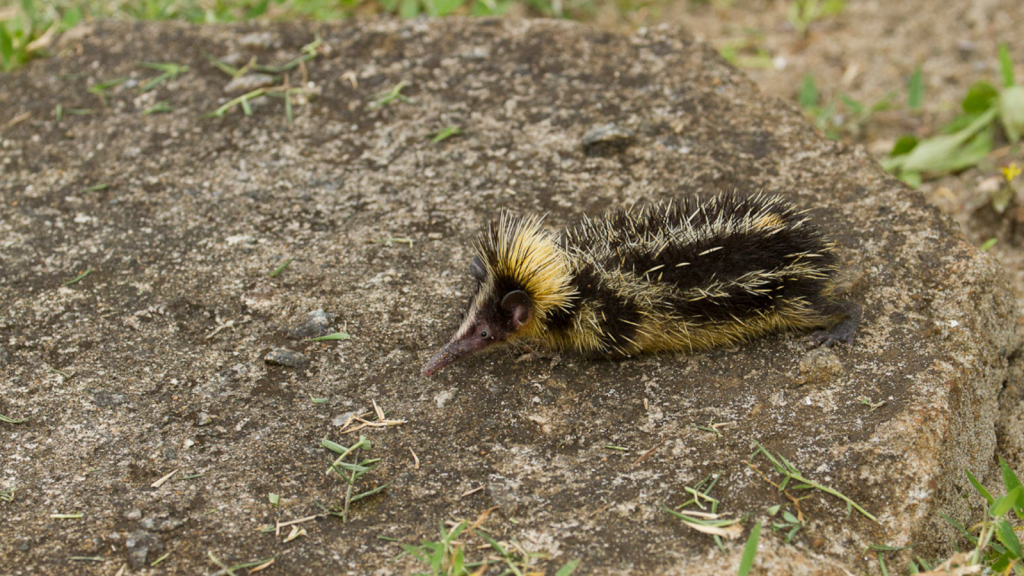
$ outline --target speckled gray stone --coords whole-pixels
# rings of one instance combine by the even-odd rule
[[[319,337],[331,332],[332,324],[337,316],[330,314],[322,310],[315,310],[307,315],[302,324],[291,332],[290,337],[294,339],[302,339]]]
[[[155,560],[163,551],[165,547],[159,538],[152,533],[142,530],[136,530],[129,534],[125,541],[124,545],[127,552],[129,563],[132,569],[137,570],[144,568],[151,562]]]
[[[456,19],[196,28],[170,23],[98,22],[66,33],[47,58],[0,78],[0,125],[26,112],[31,116],[0,134],[0,232],[5,262],[0,281],[0,338],[17,344],[17,361],[0,368],[0,412],[29,418],[24,424],[0,427],[4,449],[0,486],[18,485],[17,498],[3,506],[5,538],[0,538],[0,574],[62,573],[69,551],[97,544],[119,562],[153,560],[153,540],[136,533],[134,548],[109,538],[130,510],[165,510],[186,524],[160,536],[175,553],[169,569],[185,574],[213,572],[207,551],[230,563],[278,555],[273,569],[285,573],[407,574],[422,568],[379,534],[410,543],[435,537],[439,520],[476,517],[496,505],[484,525],[497,538],[545,555],[538,566],[548,574],[575,557],[593,574],[735,574],[743,539],[726,543],[725,552],[660,509],[687,501],[685,488],[719,473],[713,493],[724,513],[768,523],[767,507],[789,502],[747,464],[755,440],[877,515],[879,524],[846,511],[845,503],[817,492],[800,503],[808,523],[791,544],[765,529],[755,565],[766,574],[834,574],[878,572],[866,545],[925,545],[887,557],[890,570],[902,572],[911,553],[931,558],[950,551],[953,534],[938,512],[966,521],[982,507],[962,471],[969,468],[994,487],[996,446],[1019,452],[1021,346],[1012,294],[996,263],[967,243],[954,224],[879,167],[866,153],[819,137],[794,107],[761,96],[753,84],[684,30],[652,27],[624,37],[565,22]],[[546,216],[545,224],[557,228],[610,208],[721,191],[784,193],[835,240],[841,259],[841,291],[864,305],[864,320],[854,345],[809,352],[801,335],[778,335],[730,349],[606,362],[505,350],[467,360],[428,380],[418,368],[457,325],[474,282],[468,275],[473,237],[501,208]],[[231,53],[274,66],[294,59],[318,31],[323,52],[289,79],[309,92],[293,100],[294,123],[287,123],[283,98],[270,98],[248,118],[238,109],[221,118],[203,117],[227,101],[223,88],[231,80],[203,56]],[[345,484],[327,473],[322,438],[351,446],[362,433],[381,465],[364,479],[367,489],[395,480],[385,491],[354,503],[348,525],[333,517],[306,524],[309,534],[285,545],[260,526],[322,513],[315,503],[338,506]],[[309,361],[303,370],[270,366],[262,358],[287,342],[287,330],[312,309],[344,315],[351,340],[289,343]],[[149,78],[138,62],[172,59],[190,71],[146,94],[115,86],[100,103],[86,87],[114,77]],[[610,156],[588,156],[580,144],[588,130],[611,121],[636,132],[636,142]],[[373,401],[406,424],[340,435],[332,415],[371,408]],[[152,489],[149,485],[178,467],[206,475]],[[409,101],[369,106],[401,81]],[[98,408],[90,389],[122,395],[125,402]],[[214,409],[217,425],[197,428],[187,415]],[[55,105],[96,109],[93,115],[53,117]],[[436,144],[424,136],[457,125],[464,134]],[[81,522],[53,522],[49,512],[82,511]],[[145,108],[166,99],[174,112],[143,116]],[[89,267],[95,272],[71,287],[62,282]],[[287,507],[269,507],[269,492],[281,494]],[[763,457],[750,462],[778,483]],[[283,274],[268,276],[286,257],[295,259]],[[58,366],[76,374],[67,381],[45,367]],[[75,570],[112,573],[110,563]],[[309,395],[331,397],[330,406],[311,403]]]
[[[268,353],[265,357],[265,362],[270,365],[281,366],[293,368],[299,368],[307,366],[309,362],[307,358],[302,354],[296,351],[286,348],[275,348]]]

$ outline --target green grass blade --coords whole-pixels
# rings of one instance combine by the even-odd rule
[[[285,262],[280,265],[271,272],[270,277],[273,278],[277,276],[291,264],[294,258],[288,258]]]
[[[334,442],[329,440],[325,437],[321,442],[321,446],[339,454],[346,452],[346,448]]]
[[[753,567],[753,563],[757,553],[757,549],[759,541],[761,528],[761,523],[757,522],[753,528],[743,550],[737,576],[747,576]]]
[[[982,485],[970,471],[965,469],[965,472],[969,480],[979,494],[984,497],[987,502],[990,506],[994,503],[994,499],[984,486]],[[990,244],[987,248],[984,244],[981,250],[986,250],[992,246]],[[995,241],[991,244],[994,245]]]
[[[815,82],[814,78],[811,74],[807,74],[802,83],[798,95],[798,100],[801,108],[808,109],[818,105],[820,94]]]
[[[9,70],[15,68],[13,41],[6,28],[6,23],[0,23],[0,69]]]
[[[1024,506],[1024,485],[1015,473],[1003,459],[999,457],[1000,466],[1005,487],[1008,492],[1019,488],[1020,494],[1015,503],[1015,507],[1020,511]]]
[[[1007,43],[1001,43],[999,47],[999,56],[1001,75],[1004,87],[1009,87],[1015,85],[1015,78],[1012,60]]]
[[[361,499],[375,494],[385,489],[391,485],[391,481],[376,488],[356,495],[351,497],[350,502],[354,502]]]
[[[911,110],[919,110],[923,104],[925,87],[924,85],[922,68],[919,65],[915,70],[909,81],[907,102],[908,106]]]
[[[1000,517],[1004,515],[1013,508],[1017,500],[1021,496],[1022,490],[1019,488],[1014,488],[1013,490],[995,500],[990,509],[991,516]]]
[[[78,283],[92,273],[94,270],[90,268],[71,279],[64,282],[64,286],[69,286]]]
[[[346,332],[336,332],[328,335],[312,338],[307,338],[306,341],[335,341],[346,340],[350,338],[350,335]]]
[[[494,539],[484,532],[479,530],[475,532],[479,537],[483,539],[500,555],[504,557],[508,556],[508,552]]]

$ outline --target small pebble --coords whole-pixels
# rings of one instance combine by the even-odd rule
[[[614,124],[606,124],[597,126],[589,131],[582,139],[582,144],[585,152],[589,154],[599,154],[605,152],[611,152],[623,150],[635,141],[635,134],[632,130],[620,127]]]
[[[232,79],[224,88],[224,92],[229,94],[234,93],[242,93],[273,85],[275,81],[274,77],[266,74],[254,73],[245,75]]]
[[[264,357],[267,364],[296,368],[305,367],[308,363],[307,358],[302,354],[296,351],[286,348],[276,348]]]
[[[142,516],[141,510],[137,509],[133,509],[125,514],[125,518],[130,521],[139,520]]]
[[[264,50],[272,48],[279,45],[279,41],[274,34],[267,32],[255,32],[245,35],[238,39],[238,42],[241,47],[251,49],[260,49]]]
[[[210,423],[212,419],[208,413],[204,412],[200,412],[198,415],[197,424],[199,426],[204,426]]]
[[[128,550],[129,562],[133,570],[138,570],[147,566],[147,557],[152,553],[154,559],[163,552],[164,547],[161,541],[154,535],[141,529],[130,534],[126,540],[126,549]]]
[[[302,325],[291,332],[291,338],[296,339],[315,338],[331,332],[331,328],[336,315],[327,313],[323,310],[316,310],[307,315]]]
[[[237,68],[241,68],[249,61],[250,57],[249,57],[237,52],[233,52],[219,58],[220,61],[233,67]]]
[[[178,528],[184,524],[184,521],[176,518],[156,519],[148,517],[140,521],[140,525],[144,530],[160,532],[169,532]]]
[[[102,408],[108,408],[118,406],[126,402],[126,398],[123,394],[115,393],[109,391],[97,390],[92,391],[93,399],[93,404]]]

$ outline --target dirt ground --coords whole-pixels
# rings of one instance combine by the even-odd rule
[[[0,505],[12,537],[0,540],[0,567],[11,573],[195,573],[215,571],[210,552],[229,563],[277,556],[268,573],[407,574],[416,566],[394,543],[436,537],[437,522],[492,512],[483,525],[504,542],[519,541],[547,572],[580,557],[584,574],[735,572],[739,543],[720,554],[707,536],[686,529],[657,507],[684,503],[684,488],[718,472],[724,508],[766,520],[766,506],[788,502],[747,464],[755,438],[879,514],[878,525],[821,495],[803,503],[809,522],[791,546],[766,535],[757,563],[767,573],[878,572],[877,562],[860,554],[867,544],[925,542],[924,554],[950,549],[937,510],[969,517],[964,467],[984,471],[1000,438],[994,426],[999,398],[1019,399],[1019,342],[1012,325],[1014,305],[998,269],[964,242],[948,219],[886,175],[858,148],[823,142],[788,105],[759,98],[749,82],[681,34],[657,29],[626,39],[564,23],[439,22],[325,26],[326,51],[289,77],[321,91],[311,103],[297,103],[291,126],[280,98],[255,101],[252,117],[202,118],[225,100],[227,79],[203,54],[285,63],[312,39],[309,27],[198,29],[183,26],[109,24],[63,41],[61,53],[0,84],[1,103],[28,117],[3,133],[3,257],[0,277],[3,391],[0,414],[29,420],[3,429],[2,488],[18,487],[14,500]],[[651,357],[615,364],[497,354],[462,364],[434,379],[422,379],[417,369],[456,324],[468,287],[469,239],[498,206],[548,214],[554,227],[614,205],[724,189],[785,189],[833,233],[849,266],[845,285],[869,311],[857,347],[807,353],[798,337],[785,336],[708,354]],[[338,427],[377,401],[405,425],[367,432],[382,463],[361,488],[389,487],[353,507],[352,522],[319,515],[345,497],[343,483],[329,475],[320,439],[354,441]],[[830,42],[824,28],[853,36],[856,5],[797,44],[775,4],[762,12],[734,7],[737,15],[763,18],[774,55],[788,57],[781,73],[752,72],[767,92],[789,100],[803,72],[794,62]],[[637,132],[637,144],[616,155],[589,158],[579,147],[584,132],[613,117]],[[138,59],[178,55],[193,71],[151,93],[139,94]],[[941,180],[963,207],[952,214],[968,226],[983,220],[966,211],[982,173]],[[712,7],[666,14],[705,34],[729,16]],[[950,101],[930,92],[922,119],[906,114],[906,127],[924,132],[961,91],[951,88]],[[287,543],[262,527],[313,515],[307,534]],[[862,71],[851,79],[851,93],[867,101],[888,88]],[[403,79],[412,103],[369,107]],[[348,341],[316,343],[301,340],[325,327],[352,333]],[[435,146],[424,136],[456,123],[468,133]],[[132,78],[100,100],[85,87],[115,77]],[[822,88],[852,65],[822,57]],[[303,353],[291,367],[265,362],[279,346]],[[990,77],[994,51],[980,46],[972,58],[990,63],[974,77]],[[175,113],[140,114],[165,99]],[[993,232],[979,225],[967,235],[976,244]],[[332,315],[313,328],[309,314],[320,308]],[[915,64],[892,72],[898,86]],[[267,274],[289,258],[295,259],[278,277]],[[63,283],[90,268],[95,271],[74,285]],[[706,429],[727,422],[724,435]]]

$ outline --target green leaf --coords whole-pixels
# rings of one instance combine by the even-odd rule
[[[917,110],[921,108],[924,98],[924,85],[922,68],[918,66],[912,75],[909,81],[907,102],[908,106],[911,110]]]
[[[428,5],[431,16],[445,16],[452,13],[464,4],[465,0],[428,0]]]
[[[962,107],[965,113],[970,114],[975,114],[984,112],[993,107],[995,98],[998,98],[999,94],[995,87],[987,81],[979,81],[970,87],[967,95],[962,103]]]
[[[865,109],[863,105],[845,93],[841,95],[841,99],[846,107],[856,116],[861,116],[864,112]]]
[[[955,117],[948,123],[942,126],[939,130],[940,133],[945,134],[953,134],[970,125],[978,117],[979,113],[963,113]]]
[[[1020,490],[1020,495],[1016,501],[1015,507],[1019,513],[1024,507],[1024,485],[1015,473],[1003,459],[999,456],[999,461],[1004,484],[1008,492],[1015,489]]]
[[[975,165],[986,157],[993,150],[993,133],[991,129],[986,129],[978,134],[968,142],[965,146],[961,148],[959,157],[950,162],[948,170],[954,172],[968,168]]]
[[[556,572],[555,576],[571,576],[574,572],[582,560],[578,558],[573,560],[572,560],[563,566]]]
[[[999,98],[999,113],[1002,124],[1007,136],[1008,140],[1012,143],[1019,141],[1024,133],[1024,86],[1014,86],[1004,89]]]
[[[994,560],[986,563],[987,565],[991,567],[992,573],[1001,574],[1009,574],[1006,571],[1011,561],[1010,554],[1004,552]],[[997,546],[993,544],[992,546],[994,550]]]
[[[400,0],[399,9],[399,16],[403,18],[414,18],[420,13],[420,5],[419,0]]]
[[[778,513],[781,507],[781,505],[776,505],[769,507],[767,510],[769,514],[769,515],[774,516]]]
[[[793,538],[804,526],[798,524],[792,527],[786,535],[784,541],[788,543],[791,542]]]
[[[280,498],[278,494],[272,493],[268,493],[268,499],[271,505],[276,508],[279,507],[279,500]]]
[[[991,515],[995,517],[1001,517],[1007,513],[1014,505],[1018,498],[1022,495],[1022,490],[1018,487],[995,500],[995,501],[990,508]]]
[[[1005,520],[999,520],[996,526],[996,535],[1010,553],[1016,558],[1020,558],[1024,557],[1020,542],[1012,526]]]
[[[8,32],[6,27],[6,23],[0,22],[0,68],[7,70],[11,69],[15,66],[14,57],[14,50],[12,38]]]
[[[73,27],[83,20],[84,16],[80,7],[76,6],[73,6],[64,11],[61,17],[61,29],[69,29]]]
[[[910,152],[919,142],[915,136],[911,135],[904,135],[898,139],[893,148],[890,156],[898,156]]]
[[[1009,48],[1006,43],[1001,43],[999,47],[999,58],[1001,75],[1004,87],[1010,87],[1015,85],[1015,79],[1012,59],[1010,55]]]
[[[474,0],[471,9],[471,15],[480,17],[483,16],[500,16],[505,14],[512,6],[513,2],[509,0]]]
[[[753,563],[757,553],[757,547],[759,542],[761,527],[760,521],[753,528],[743,550],[737,576],[747,576],[753,567]]]
[[[907,171],[899,173],[899,179],[913,189],[918,189],[922,184],[922,178],[920,172]]]
[[[985,251],[990,250],[993,246],[997,244],[998,238],[993,237],[988,239],[980,246],[980,250]],[[986,491],[983,495],[985,496],[991,506],[992,498]],[[985,489],[978,484],[975,484],[975,487],[983,490]],[[978,482],[971,477],[972,483]],[[969,471],[967,475],[970,475]]]
[[[798,100],[801,107],[805,109],[811,108],[817,105],[819,101],[820,95],[819,91],[816,86],[814,78],[811,74],[807,74],[804,78],[798,93]]]
[[[269,0],[258,0],[246,13],[244,19],[249,20],[257,18],[265,14],[269,7]]]
[[[969,126],[955,134],[936,136],[920,142],[907,156],[902,165],[903,170],[914,172],[937,172],[954,171],[974,164],[991,150],[991,134],[984,135],[977,133],[987,127],[995,117],[995,109],[990,109],[979,117]]]
[[[325,437],[321,442],[321,446],[339,454],[346,452],[346,448],[334,442],[329,440]]]
[[[1,415],[0,416],[0,422],[11,424],[19,424],[24,423],[27,419],[14,419]]]
[[[846,0],[826,0],[819,11],[820,17],[826,17],[835,16],[841,13],[845,8],[846,4]]]

